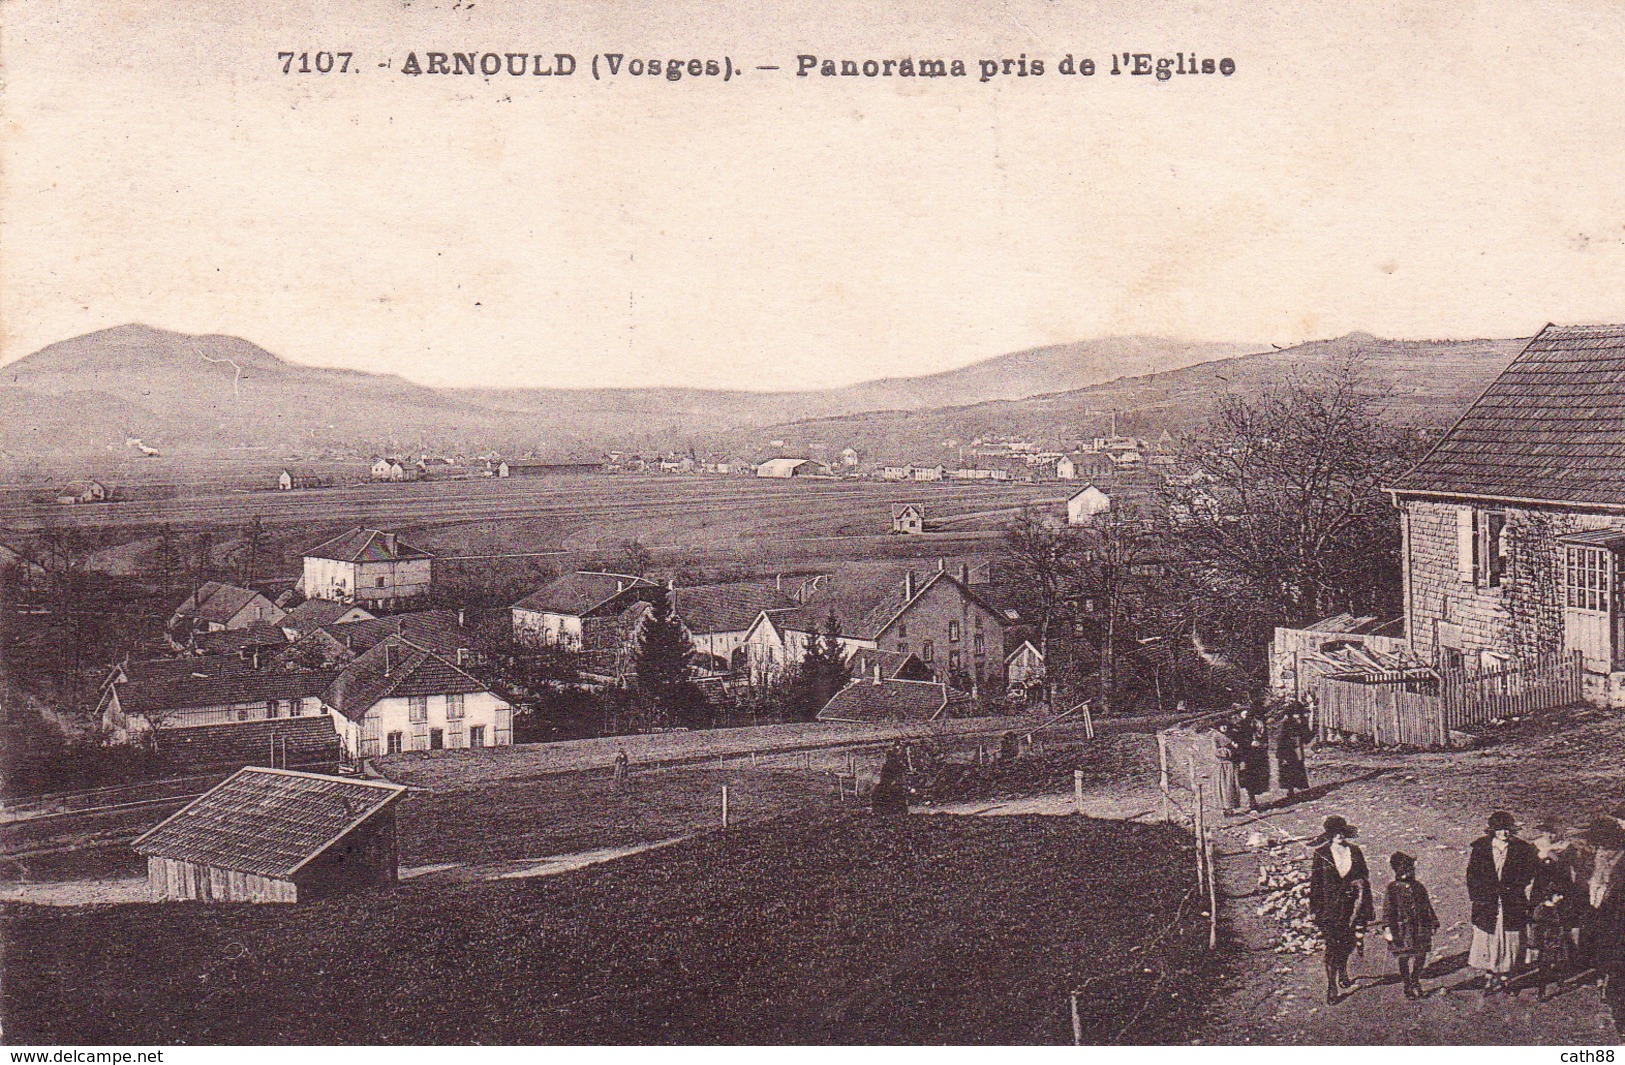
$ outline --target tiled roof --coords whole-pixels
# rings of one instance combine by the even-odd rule
[[[764,610],[795,609],[797,603],[773,586],[745,583],[677,586],[673,596],[674,611],[691,634],[698,635],[725,632],[741,632],[747,629]]]
[[[1547,326],[1533,339],[1421,462],[1393,484],[1392,491],[1494,499],[1625,507],[1625,326]]]
[[[305,556],[348,562],[362,562],[431,559],[432,555],[408,544],[391,534],[379,530],[358,527],[304,552]]]
[[[326,714],[235,723],[159,730],[153,734],[158,752],[167,765],[192,769],[241,765],[267,760],[273,745],[278,759],[285,756],[289,765],[307,765],[338,760],[338,736],[331,717]]]
[[[176,616],[192,618],[223,625],[227,623],[254,600],[258,594],[252,590],[221,582],[210,581],[203,584],[176,609]]]
[[[326,625],[323,630],[357,654],[369,651],[391,636],[397,636],[455,662],[460,648],[484,652],[489,641],[469,625],[458,625],[458,612],[450,610],[423,610],[391,615],[385,617]]]
[[[870,722],[877,721],[903,721],[922,722],[936,719],[948,706],[947,686],[937,682],[887,679],[878,684],[870,680],[854,680],[834,696],[816,716],[821,721]]]
[[[882,679],[899,679],[930,680],[931,670],[915,655],[910,653],[868,648],[858,648],[848,661],[849,674],[855,679],[873,679],[874,668],[879,665]]]
[[[321,627],[335,623],[346,614],[361,609],[354,604],[344,603],[316,598],[311,598],[288,610],[285,620],[290,626],[304,630]]]
[[[319,695],[334,679],[333,671],[292,670],[281,667],[254,668],[253,662],[229,655],[127,666],[125,674],[129,679],[117,687],[118,700],[126,713],[150,715],[180,710],[254,703],[275,699],[304,698]],[[160,667],[145,670],[141,665]]]
[[[369,710],[382,699],[451,694],[468,694],[489,690],[486,685],[425,648],[392,635],[346,666],[323,692],[323,701],[353,721],[361,721]]]
[[[197,634],[193,640],[196,647],[210,654],[231,654],[257,648],[276,648],[288,642],[283,630],[276,625],[257,622],[245,629],[227,629]]]
[[[560,577],[514,605],[515,609],[572,616],[585,616],[630,588],[653,589],[660,587],[653,582],[636,576],[592,571],[577,571]]]
[[[301,867],[403,795],[407,789],[401,786],[257,767],[244,768],[131,844],[138,853],[280,879],[290,879]]]

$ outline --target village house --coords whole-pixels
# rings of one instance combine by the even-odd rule
[[[281,622],[282,627],[296,638],[327,626],[345,622],[371,619],[375,616],[360,605],[319,598],[310,598],[288,608]]]
[[[924,532],[923,506],[915,503],[891,504],[891,532],[895,534],[918,534]]]
[[[284,491],[303,490],[327,487],[331,485],[331,479],[323,476],[290,468],[284,468],[279,473],[277,486],[279,490]]]
[[[429,593],[432,586],[432,555],[400,540],[395,533],[359,527],[305,551],[302,590],[307,597],[362,604],[371,609],[387,609],[410,602]]]
[[[1045,660],[1040,650],[1029,641],[1025,641],[1005,658],[1005,665],[1008,685],[1012,687],[1041,683],[1045,677]]]
[[[902,481],[912,479],[912,469],[907,463],[899,464],[884,464],[880,469],[880,478],[889,481]]]
[[[56,497],[56,503],[65,505],[100,502],[106,501],[109,496],[108,490],[102,483],[92,480],[77,480],[69,483]]]
[[[1543,655],[1581,653],[1587,698],[1612,706],[1625,706],[1625,461],[1621,456],[1621,412],[1625,410],[1625,326],[1546,326],[1521,352],[1426,456],[1388,489],[1401,517],[1405,635],[1422,660],[1446,666],[1484,666],[1515,659],[1527,663]]]
[[[392,886],[398,880],[398,853],[394,805],[408,790],[402,785],[247,766],[134,841],[131,847],[147,859],[149,895],[156,901],[291,903]]]
[[[940,462],[923,461],[911,463],[908,468],[911,480],[925,482],[939,482],[944,479],[946,472],[946,467]]]
[[[854,470],[860,465],[860,457],[858,452],[852,447],[847,447],[842,449],[838,456],[840,465],[849,470]]]
[[[662,585],[640,577],[597,571],[579,571],[560,577],[511,607],[513,635],[516,641],[529,647],[556,646],[573,650],[591,650],[622,646],[625,635],[617,624],[623,612],[635,602],[652,603],[666,591]]]
[[[714,672],[729,672],[743,663],[743,643],[751,626],[764,611],[776,611],[794,608],[798,604],[774,585],[739,582],[689,586],[672,586],[669,591],[674,615],[687,632],[701,667]]]
[[[1091,482],[1067,498],[1066,504],[1068,524],[1076,526],[1088,524],[1098,516],[1110,512],[1111,498]]]
[[[912,680],[929,681],[933,679],[933,672],[915,654],[869,648],[857,648],[846,662],[850,677],[877,680]]]
[[[399,460],[391,458],[377,458],[371,467],[371,476],[372,480],[381,482],[406,480],[406,468]]]
[[[291,669],[259,660],[226,655],[125,663],[114,667],[102,686],[97,712],[103,732],[113,743],[136,742],[159,729],[176,729],[322,715],[322,694],[336,676],[335,671]]]
[[[977,579],[985,580],[986,572],[963,562],[951,573],[944,562],[934,571],[921,575],[908,568],[894,578],[877,579],[865,567],[832,582],[797,610],[764,611],[744,638],[744,666],[752,679],[770,679],[800,660],[832,616],[836,619],[840,648],[847,658],[863,647],[917,656],[937,681],[1003,687],[1005,614],[981,590]]]
[[[212,632],[220,630],[244,629],[263,624],[276,624],[282,621],[287,612],[257,591],[217,581],[208,581],[201,585],[178,606],[167,624],[171,632],[186,627],[192,632]]]
[[[428,649],[392,635],[345,667],[322,694],[323,703],[330,708],[341,746],[351,757],[360,759],[408,751],[477,748],[512,745],[512,707],[485,684]]]

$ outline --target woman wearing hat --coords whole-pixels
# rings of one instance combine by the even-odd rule
[[[1575,949],[1572,931],[1578,925],[1579,899],[1571,867],[1568,843],[1556,827],[1547,821],[1535,827],[1533,841],[1537,854],[1537,864],[1530,895],[1530,914],[1527,945],[1531,966],[1537,970],[1538,997],[1543,1000],[1547,997],[1550,983],[1561,980],[1573,966]]]
[[[1310,905],[1312,916],[1324,939],[1326,949],[1327,1003],[1336,1003],[1340,990],[1352,987],[1353,982],[1348,973],[1348,962],[1366,928],[1375,918],[1367,866],[1361,849],[1350,841],[1357,836],[1357,830],[1340,816],[1333,815],[1324,820],[1322,837],[1314,841],[1310,883]]]
[[[1528,921],[1529,893],[1539,864],[1534,847],[1515,836],[1516,824],[1510,814],[1499,810],[1489,817],[1486,835],[1472,842],[1466,876],[1474,930],[1467,964],[1486,973],[1484,995],[1504,989],[1507,978],[1521,963],[1524,932]]]
[[[1315,740],[1307,709],[1302,703],[1291,703],[1285,712],[1276,741],[1276,754],[1278,785],[1291,797],[1299,791],[1308,790],[1309,784],[1305,764],[1305,750]]]
[[[1251,812],[1258,808],[1262,796],[1270,790],[1270,767],[1267,728],[1258,712],[1250,707],[1243,705],[1238,707],[1232,735],[1238,745],[1240,786],[1246,797],[1246,809]]]

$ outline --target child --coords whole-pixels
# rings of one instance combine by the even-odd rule
[[[1433,909],[1425,886],[1415,879],[1415,859],[1404,852],[1395,852],[1389,860],[1396,879],[1388,886],[1384,914],[1384,937],[1396,958],[1407,998],[1425,998],[1420,982],[1421,971],[1431,951],[1433,933],[1439,928],[1440,923]]]
[[[1535,830],[1534,842],[1539,860],[1530,896],[1529,946],[1538,972],[1539,985],[1538,998],[1545,1001],[1552,979],[1560,980],[1575,962],[1570,927],[1577,923],[1575,917],[1578,895],[1566,858],[1567,843],[1552,825],[1543,822]]]

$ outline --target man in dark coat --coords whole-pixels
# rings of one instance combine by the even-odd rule
[[[1276,752],[1278,785],[1290,796],[1309,787],[1305,763],[1305,750],[1314,741],[1314,734],[1309,722],[1308,711],[1300,704],[1293,703],[1289,706],[1282,720],[1276,743]]]
[[[908,813],[908,791],[905,757],[895,745],[886,752],[879,778],[871,796],[872,811],[877,814],[891,815]]]
[[[1529,913],[1529,893],[1539,865],[1535,847],[1515,836],[1516,823],[1510,814],[1499,810],[1490,816],[1486,835],[1472,842],[1466,876],[1468,895],[1472,905],[1473,938],[1467,964],[1486,973],[1485,996],[1504,988],[1509,975],[1520,965]]]
[[[1270,790],[1270,768],[1267,729],[1258,713],[1246,707],[1238,707],[1232,733],[1238,749],[1240,787],[1246,794],[1247,809],[1256,810],[1262,795]]]
[[[1358,830],[1339,815],[1325,818],[1322,834],[1313,844],[1310,886],[1310,907],[1313,918],[1325,941],[1326,997],[1329,1004],[1339,1001],[1339,991],[1354,986],[1346,968],[1363,932],[1375,919],[1368,869],[1362,850],[1351,842]]]

